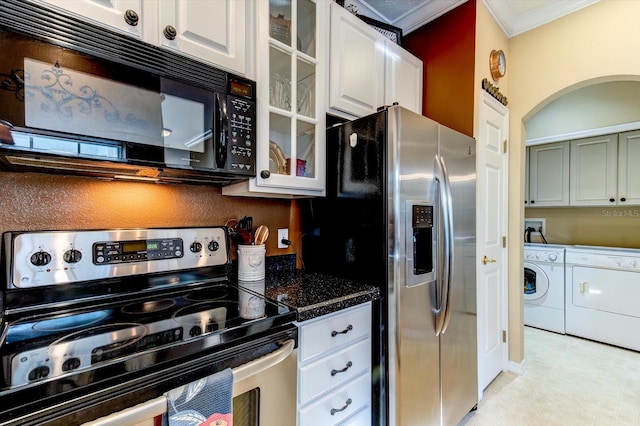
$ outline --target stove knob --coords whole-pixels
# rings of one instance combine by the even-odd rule
[[[198,336],[202,334],[202,330],[200,326],[195,326],[191,328],[189,332],[190,337],[194,337]]]
[[[70,263],[76,263],[80,261],[82,257],[82,253],[80,251],[73,249],[69,250],[68,250],[63,254],[63,258],[65,262]]]
[[[219,248],[219,243],[216,241],[210,241],[208,245],[208,249],[213,252],[217,251]]]
[[[63,362],[62,367],[62,371],[69,371],[74,370],[80,367],[81,363],[80,359],[75,357],[67,359]]]
[[[30,371],[28,375],[28,380],[32,381],[40,379],[45,378],[49,375],[50,371],[49,367],[47,366],[39,366]]]
[[[553,253],[552,253],[548,255],[548,259],[553,262],[554,261],[556,261],[558,257],[557,254]]]
[[[35,266],[43,266],[47,264],[51,261],[51,255],[47,252],[41,250],[41,251],[37,252],[33,254],[32,255],[30,259],[31,263]]]
[[[194,253],[200,252],[202,249],[202,244],[196,241],[197,242],[193,242],[190,246],[190,251]]]

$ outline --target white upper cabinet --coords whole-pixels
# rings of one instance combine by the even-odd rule
[[[148,43],[166,48],[241,75],[247,75],[249,67],[247,63],[251,53],[251,45],[247,43],[247,33],[252,34],[248,19],[251,14],[246,0],[64,0],[39,0],[45,3],[60,8],[82,17],[87,18],[94,23],[129,35],[143,40]]]
[[[169,48],[244,75],[246,71],[246,19],[247,13],[245,0],[210,0],[204,1],[182,0],[159,0],[159,44],[164,47]]]
[[[418,113],[422,114],[423,66],[422,61],[372,28],[360,19],[335,3],[331,1],[331,21],[329,71],[329,111],[341,115],[362,116],[373,113],[381,106],[390,105],[396,102],[402,106]]]
[[[384,104],[385,37],[371,28],[365,23],[340,6],[332,2],[331,7],[330,76],[330,107],[358,116],[362,116],[375,112],[378,107]]]
[[[385,97],[384,105],[390,105],[396,102],[400,105],[417,113],[422,114],[423,72],[423,65],[422,61],[399,46],[390,40],[386,40]]]
[[[256,65],[258,97],[257,176],[249,181],[223,187],[223,195],[286,197],[315,195],[322,196],[325,190],[325,139],[326,115],[325,86],[326,41],[328,24],[328,2],[324,0],[264,0],[256,3],[257,30],[256,49]]]
[[[600,136],[571,141],[570,205],[578,206],[617,204],[617,154],[618,134]]]
[[[627,204],[640,205],[640,130],[619,134],[618,161],[618,205],[623,205]]]
[[[529,207],[569,206],[569,142],[561,142],[557,143],[532,146],[529,149]]]
[[[39,0],[43,3],[54,6],[84,17],[94,22],[137,38],[143,39],[143,8],[144,0],[104,0],[100,1],[90,0]]]
[[[612,205],[620,206],[640,204],[640,167],[636,166],[640,163],[640,130],[628,132],[588,138],[571,141],[571,205],[581,206]]]

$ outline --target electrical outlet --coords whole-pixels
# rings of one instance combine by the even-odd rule
[[[530,235],[539,235],[541,233],[546,235],[546,218],[524,218],[525,229],[531,226],[535,231]]]
[[[288,248],[288,245],[283,243],[282,242],[283,239],[287,240],[289,239],[288,234],[288,228],[281,228],[283,229],[278,229],[278,248]]]

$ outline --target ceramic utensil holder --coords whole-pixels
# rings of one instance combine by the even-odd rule
[[[263,317],[265,313],[265,302],[264,298],[265,286],[265,279],[254,281],[245,281],[239,280],[239,316],[245,319],[254,319]]]
[[[238,245],[238,281],[253,281],[264,280],[265,276],[265,261],[266,249],[264,244],[259,245]]]

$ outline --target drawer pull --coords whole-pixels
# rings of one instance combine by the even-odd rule
[[[344,372],[348,370],[353,365],[351,361],[350,361],[346,364],[345,368],[339,370],[333,369],[331,371],[331,376],[335,376],[336,374]]]
[[[331,336],[334,337],[338,335],[339,334],[345,334],[352,330],[353,328],[353,327],[350,323],[345,330],[339,332],[334,330],[333,332],[332,330]]]
[[[346,400],[345,405],[341,408],[340,409],[332,408],[330,412],[332,416],[339,412],[341,412],[345,410],[352,402],[352,401],[350,398]]]

